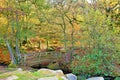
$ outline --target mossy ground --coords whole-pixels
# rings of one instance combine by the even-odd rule
[[[11,76],[15,76],[14,75],[18,77],[19,78],[15,80],[29,80],[27,79],[32,80],[36,80],[40,78],[47,77],[53,77],[55,75],[47,74],[49,75],[36,71],[33,72],[29,71],[21,71],[18,70],[14,71],[8,72],[1,74],[0,75],[0,79],[5,79]],[[58,78],[61,80],[62,80],[59,76]]]

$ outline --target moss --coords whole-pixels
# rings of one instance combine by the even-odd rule
[[[8,72],[1,74],[0,75],[0,79],[3,79],[11,76],[14,75],[18,77],[19,78],[15,80],[28,80],[26,79],[32,80],[36,80],[40,78],[49,77],[54,77],[54,75],[52,74],[46,74],[48,73],[44,74],[46,73],[41,71],[42,72],[35,71],[37,72],[24,71],[16,71],[18,70],[14,71]],[[59,76],[58,76],[59,80],[64,80]]]
[[[17,68],[17,65],[11,62],[8,66],[8,68]]]
[[[34,76],[30,73],[26,73],[28,74],[16,74],[19,78],[16,80],[25,80],[29,79],[30,80],[36,80],[38,78]]]
[[[63,78],[59,77],[57,78],[60,80],[65,80]]]
[[[0,75],[0,80],[2,78],[6,78],[12,75]]]
[[[53,70],[58,69],[61,67],[59,67],[59,63],[55,62],[57,63],[50,63],[47,67],[50,69],[55,69]]]

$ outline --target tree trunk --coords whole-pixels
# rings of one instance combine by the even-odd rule
[[[67,45],[66,40],[67,42],[66,37],[66,23],[65,25],[64,15],[62,15],[63,24],[63,28],[64,40],[64,46],[66,51],[67,49]]]
[[[15,64],[16,64],[16,60],[13,54],[11,46],[9,44],[8,40],[6,40],[6,44],[8,48],[10,54],[11,62]]]
[[[18,63],[19,63],[21,59],[21,56],[18,45],[18,38],[16,38],[16,52],[18,59],[17,57]]]

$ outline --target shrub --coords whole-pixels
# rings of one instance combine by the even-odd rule
[[[98,52],[97,50],[98,53],[95,52],[97,51],[94,51],[92,53],[86,54],[83,56],[82,57],[77,55],[77,57],[76,55],[73,61],[72,60],[71,68],[73,73],[77,75],[81,75],[94,76],[103,75],[101,76],[105,75],[103,76],[109,76],[107,75],[111,76],[118,75],[117,70],[116,73],[112,65],[113,60],[114,61],[112,56],[111,55],[106,53],[106,54],[99,50]]]
[[[115,80],[120,80],[120,77],[116,77]]]

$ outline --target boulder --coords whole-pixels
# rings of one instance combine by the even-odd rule
[[[17,71],[23,71],[22,68],[18,68]]]
[[[64,74],[62,70],[54,70],[42,68],[43,69],[38,70],[38,72],[40,72],[42,74],[46,75],[59,76],[64,76]]]
[[[60,77],[63,79],[61,80],[70,80],[64,76]]]
[[[92,77],[90,78],[86,79],[88,80],[104,80],[104,78],[102,77]]]
[[[39,80],[59,80],[59,78],[55,76],[51,77],[47,77],[37,79]]]
[[[56,76],[64,76],[64,74],[62,70],[56,70],[55,73]]]
[[[62,70],[56,70],[46,69],[44,68],[37,71],[44,75],[49,76],[49,77],[40,78],[37,80],[68,80],[65,76]],[[52,76],[54,77],[51,77]]]
[[[77,80],[77,76],[71,73],[70,74],[66,74],[66,76],[68,79],[69,80]]]
[[[54,77],[48,77],[40,78],[37,80],[69,80],[67,78],[63,76],[62,77],[52,76]]]

